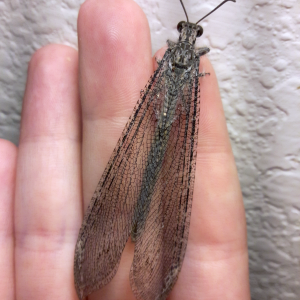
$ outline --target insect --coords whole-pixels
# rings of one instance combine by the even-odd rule
[[[162,300],[166,298],[173,287],[179,275],[187,246],[195,176],[200,105],[199,78],[207,74],[199,72],[200,57],[210,51],[207,47],[195,48],[195,40],[203,34],[203,28],[197,24],[225,3],[232,0],[225,0],[196,23],[190,23],[184,5],[180,0],[187,19],[178,23],[177,28],[180,34],[178,42],[168,41],[168,48],[154,73],[143,91],[117,144],[93,195],[82,224],[75,249],[74,270],[75,284],[78,295],[81,299],[110,282],[117,272],[122,252],[130,236],[135,245],[134,256],[129,276],[133,293],[138,300]]]

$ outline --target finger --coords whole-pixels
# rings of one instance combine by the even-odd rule
[[[1,243],[0,252],[0,291],[2,299],[12,300],[15,299],[14,286],[14,248],[13,225],[13,205],[14,199],[15,177],[17,150],[16,146],[5,140],[0,139],[0,245]]]
[[[136,3],[130,0],[115,0],[107,2],[92,0],[84,2],[80,10],[78,22],[81,96],[83,113],[83,155],[84,199],[87,206],[103,171],[139,96],[140,90],[144,87],[153,71],[152,66],[149,29],[147,21],[143,13]]]
[[[199,299],[200,294],[202,299],[249,299],[248,264],[245,215],[240,187],[236,168],[231,148],[217,82],[216,76],[212,67],[207,58],[203,56],[200,63],[200,69],[210,73],[210,76],[206,76],[200,80],[200,117],[197,161],[192,213],[189,238],[184,264],[177,283],[172,294],[173,299]]]
[[[85,206],[87,206],[116,144],[139,96],[140,91],[146,84],[153,71],[150,42],[150,35],[147,21],[142,11],[135,2],[128,0],[119,0],[105,1],[89,0],[83,4],[80,10],[78,22],[81,96],[83,112],[83,181]],[[133,244],[129,242],[123,253],[118,271],[113,280],[98,293],[96,297],[107,299],[124,299],[125,294],[127,299],[134,299],[129,284],[129,272],[133,256]]]
[[[36,52],[31,60],[28,71],[28,76],[22,114],[21,132],[17,170],[15,213],[15,220],[16,248],[15,252],[16,274],[16,299],[76,299],[73,276],[73,265],[74,249],[81,220],[81,206],[80,111],[78,91],[78,71],[77,52],[69,47],[56,45],[49,45]]]
[[[245,216],[241,191],[234,159],[227,130],[226,121],[219,92],[218,85],[215,73],[208,59],[204,56],[203,61],[203,68],[211,75],[202,79],[201,86],[201,98],[200,127],[198,147],[197,175],[201,183],[201,187],[195,189],[197,202],[202,219],[199,224],[195,223],[200,231],[195,237],[201,236],[201,244],[226,244],[230,241],[238,241],[238,249],[241,246],[246,247],[245,222]],[[223,226],[225,221],[227,226]],[[205,201],[199,199],[202,197]]]

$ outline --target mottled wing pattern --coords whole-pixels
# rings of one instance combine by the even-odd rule
[[[170,55],[171,51],[167,50],[158,68],[150,79],[137,104],[123,132],[95,191],[84,218],[79,234],[75,250],[74,268],[75,284],[78,295],[81,299],[108,283],[114,276],[117,270],[124,247],[130,235],[133,222],[134,208],[139,197],[148,155],[153,139],[157,118],[156,114],[157,108],[161,106],[164,97],[158,96],[158,91],[163,94],[164,86],[163,68]]]
[[[176,111],[176,118],[172,124],[165,156],[160,170],[159,176],[154,188],[149,210],[142,233],[137,237],[133,262],[130,273],[130,280],[133,291],[138,300],[162,300],[166,298],[177,280],[183,261],[187,244],[191,212],[194,185],[197,150],[198,128],[200,109],[200,92],[198,84],[199,72],[199,56],[195,59],[190,79],[178,94],[179,99]]]

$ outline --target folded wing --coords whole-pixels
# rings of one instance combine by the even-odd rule
[[[195,63],[189,82],[184,85],[179,93],[180,98],[176,110],[176,118],[172,124],[165,156],[154,189],[144,227],[141,233],[137,237],[133,262],[130,273],[130,280],[133,291],[138,300],[161,300],[166,299],[177,279],[182,266],[187,244],[191,212],[196,163],[199,115],[200,111],[198,78],[199,74],[199,58]]]
[[[132,230],[134,210],[139,196],[148,155],[153,138],[157,120],[156,109],[164,99],[156,94],[164,85],[162,76],[164,61],[169,57],[169,51],[167,51],[161,63],[149,81],[138,102],[129,120],[102,176],[98,184],[85,215],[79,234],[75,250],[74,269],[75,284],[78,296],[82,299],[89,294],[107,284],[114,276],[117,271],[123,250]]]

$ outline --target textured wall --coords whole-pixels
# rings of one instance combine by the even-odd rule
[[[203,23],[204,35],[197,45],[208,46],[212,49],[209,56],[217,72],[231,139],[241,181],[247,213],[252,298],[256,300],[272,299],[293,300],[300,299],[300,118],[300,0],[238,0],[236,4],[230,2]],[[23,92],[26,78],[27,64],[33,52],[40,47],[50,42],[67,44],[76,47],[76,20],[79,7],[83,0],[32,0],[27,2],[19,0],[0,0],[0,136],[17,143]],[[177,22],[185,18],[178,0],[136,0],[144,10],[150,23],[154,52],[162,46],[167,38],[176,40],[177,36],[176,28]],[[196,21],[220,1],[214,0],[185,0],[186,6],[191,20]]]

